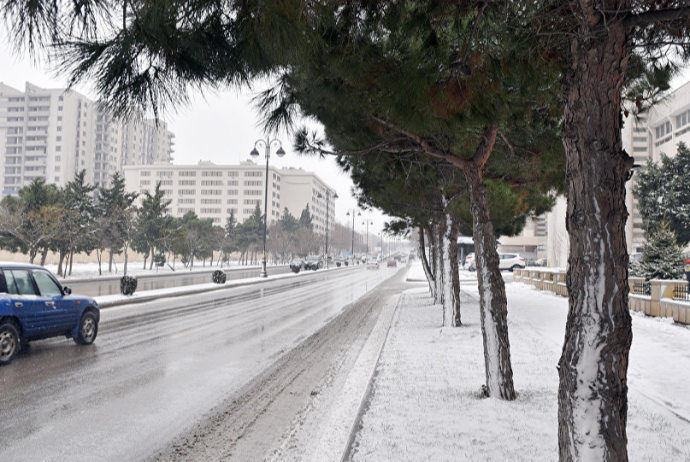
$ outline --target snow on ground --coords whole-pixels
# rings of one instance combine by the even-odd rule
[[[519,395],[515,402],[479,398],[480,388],[484,381],[484,364],[478,305],[478,288],[467,284],[463,285],[462,308],[463,328],[441,328],[442,307],[433,305],[425,285],[405,293],[380,358],[369,404],[362,417],[361,428],[356,435],[352,461],[460,461],[552,461],[558,458],[557,425],[557,400],[558,376],[556,368],[562,346],[568,299],[518,283],[507,283],[509,330],[515,385]],[[628,432],[630,461],[690,460],[690,329],[668,321],[633,315],[634,338],[630,358]]]

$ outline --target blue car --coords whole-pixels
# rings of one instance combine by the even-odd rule
[[[94,299],[88,297],[73,295],[68,287],[63,287],[51,273],[41,266],[15,263],[0,263],[0,366],[9,364],[18,353],[22,344],[29,341],[61,336],[74,339],[77,344],[84,345],[92,344],[96,339],[100,314],[99,306]]]

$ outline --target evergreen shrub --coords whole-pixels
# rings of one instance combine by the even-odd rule
[[[128,276],[123,276],[120,281],[120,290],[123,295],[132,295],[136,290],[138,283],[136,277]]]
[[[217,284],[224,284],[226,281],[227,276],[226,275],[224,271],[220,270],[215,270],[212,274],[212,281]]]

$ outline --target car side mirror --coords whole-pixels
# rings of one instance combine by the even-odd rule
[[[63,287],[63,293],[66,295],[70,295],[72,292],[72,290],[68,287]]]

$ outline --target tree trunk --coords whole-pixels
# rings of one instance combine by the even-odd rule
[[[621,93],[628,61],[631,52],[625,27],[617,20],[604,22],[598,13],[583,21],[588,29],[575,38],[572,46],[573,62],[563,87],[565,104],[563,140],[567,158],[568,203],[566,224],[570,237],[570,249],[566,281],[569,293],[569,308],[564,345],[559,363],[559,452],[561,461],[586,460],[627,461],[627,374],[629,350],[632,342],[631,320],[628,309],[628,259],[624,227],[626,222],[625,185],[633,160],[621,148]],[[628,11],[631,1],[603,1],[602,11]]]
[[[422,226],[419,229],[419,257],[421,261],[429,286],[430,293],[433,298],[435,298],[435,292],[434,294],[435,286],[434,277],[431,271],[427,257],[426,252],[425,234],[425,230]]]
[[[504,282],[500,270],[494,229],[491,221],[486,186],[482,178],[481,167],[470,162],[464,169],[469,188],[471,212],[473,219],[473,231],[480,300],[480,314],[484,346],[486,381],[486,394],[508,400],[514,400],[516,396],[513,383],[507,320],[507,301]]]
[[[63,270],[63,262],[65,257],[65,253],[64,249],[60,249],[59,252],[59,262],[58,266],[57,271],[58,276],[63,277],[65,276]]]
[[[444,262],[445,258],[444,251],[445,251],[444,238],[446,225],[445,220],[445,216],[441,215],[434,228],[436,236],[436,278],[435,276],[437,299],[436,303],[445,306],[445,279]],[[445,325],[445,318],[444,321],[444,326]]]
[[[109,273],[112,273],[112,269],[113,263],[114,253],[112,248],[110,248],[109,251],[109,267],[108,269]]]
[[[451,322],[451,327],[458,327],[462,325],[460,307],[460,288],[457,241],[459,233],[459,227],[449,214],[447,229],[448,240],[450,244],[448,248],[448,255],[449,267],[446,276],[446,285],[450,286],[449,297],[449,301],[447,302],[450,306],[449,312],[452,317]]]
[[[96,249],[96,254],[98,263],[99,275],[100,277],[102,274],[101,266],[102,256],[102,251],[98,249]]]
[[[151,250],[151,255],[150,253],[151,260],[149,266],[149,268],[151,271],[154,263],[155,248],[152,245]]]
[[[443,226],[442,243],[443,249],[442,253],[444,257],[442,262],[443,282],[443,309],[444,313],[443,320],[443,326],[455,327],[454,298],[452,293],[453,289],[452,282],[451,251],[451,247],[457,246],[457,243],[452,241],[452,219],[447,210],[449,202],[448,198],[444,195],[442,199],[443,205],[445,211],[442,218]]]
[[[73,262],[74,249],[73,248],[70,252],[69,259],[69,276],[73,275],[72,274]]]
[[[434,303],[438,303],[439,298],[440,296],[437,292],[438,285],[437,282],[438,275],[437,266],[437,256],[436,233],[435,224],[431,223],[429,230],[429,245],[430,267],[433,277],[434,288],[433,289]]]
[[[32,264],[33,264],[37,251],[37,249],[35,248],[30,248],[29,251],[29,263]]]
[[[128,243],[125,243],[123,249],[124,247],[124,260],[123,275],[125,276],[127,275],[128,259]]]
[[[40,265],[43,266],[45,266],[45,262],[47,257],[47,254],[49,250],[48,247],[44,247],[44,248],[41,253],[41,261]]]

